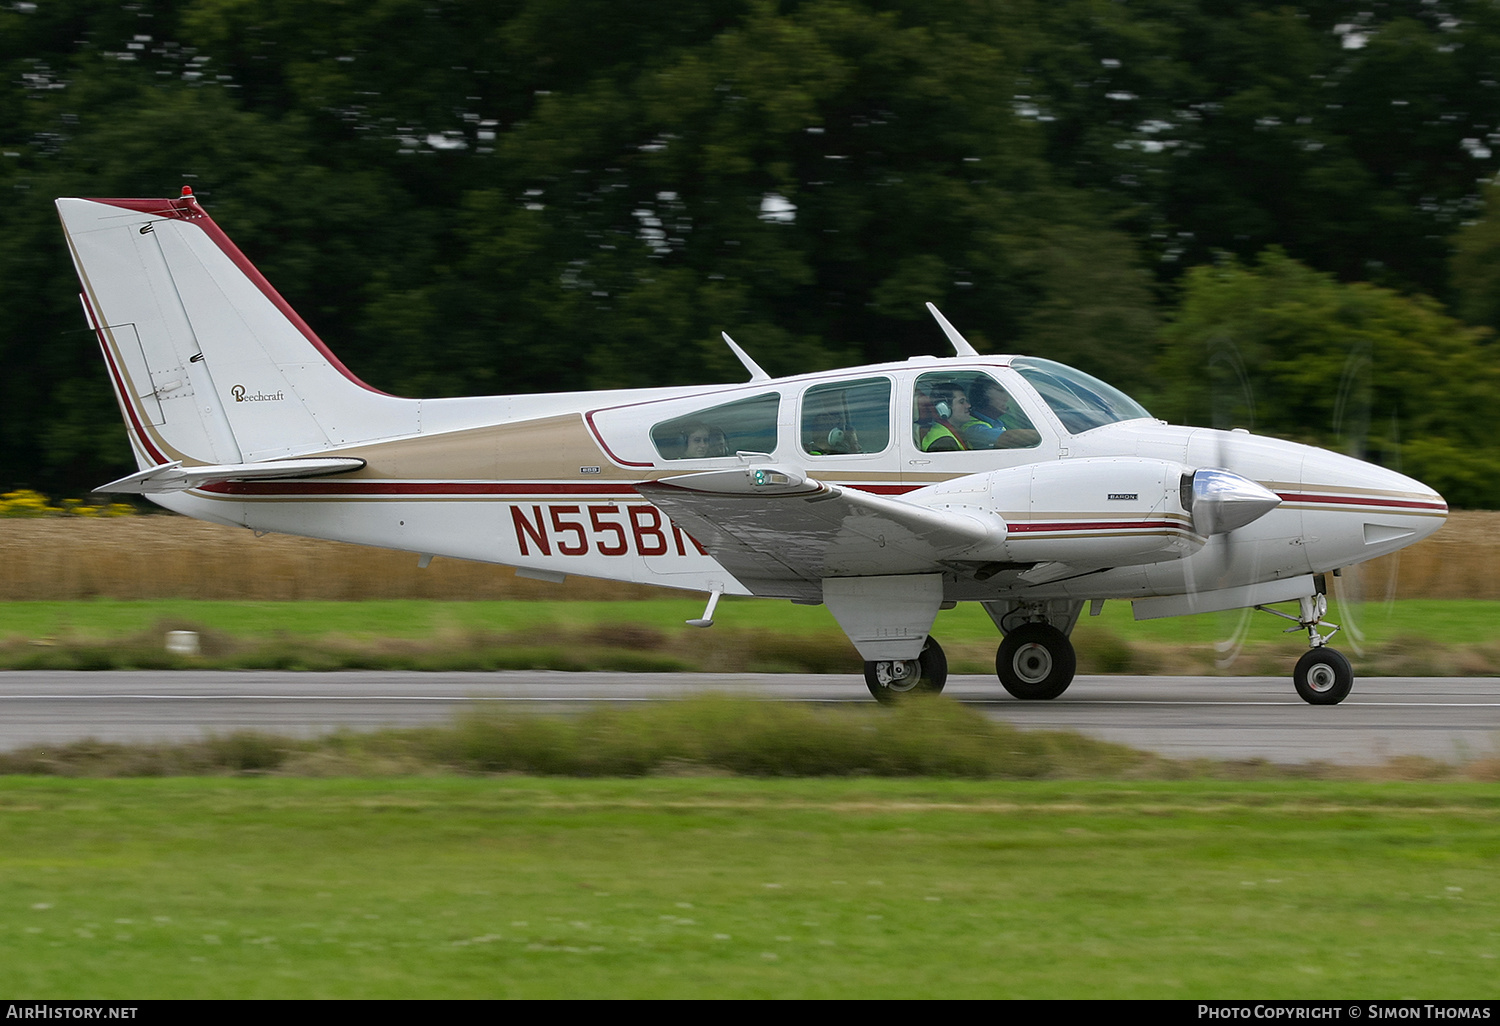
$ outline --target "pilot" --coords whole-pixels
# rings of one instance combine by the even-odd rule
[[[723,431],[705,422],[695,422],[687,427],[684,433],[684,448],[682,458],[705,458],[718,457],[727,455],[727,446]]]
[[[1008,410],[1009,402],[1007,393],[996,382],[981,376],[969,385],[967,392],[973,417],[962,429],[963,439],[969,449],[986,449],[999,447],[999,438],[1007,429],[1003,419]]]
[[[1039,443],[1040,437],[1035,430],[1028,428],[1008,428],[1004,420],[1009,411],[1009,396],[1003,387],[988,377],[979,377],[969,386],[969,394],[973,419],[962,427],[962,437],[969,449],[1030,447]]]
[[[961,388],[954,386],[943,386],[933,390],[931,396],[931,409],[935,416],[921,439],[920,446],[924,452],[956,451],[968,449],[962,434],[964,427],[973,419],[969,400]]]

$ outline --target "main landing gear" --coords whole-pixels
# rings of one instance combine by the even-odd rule
[[[1050,700],[1063,694],[1071,684],[1076,671],[1077,658],[1069,637],[1084,604],[1077,600],[1009,601],[983,602],[984,608],[1004,636],[996,655],[996,674],[1006,691],[1020,700]]]
[[[1020,625],[1005,636],[997,651],[996,672],[1004,688],[1016,698],[1026,700],[1043,700],[1056,698],[1070,686],[1076,670],[1076,655],[1069,639],[1062,631],[1047,623],[1031,622]]]
[[[929,637],[917,659],[903,660],[865,661],[864,674],[868,689],[875,699],[882,703],[893,703],[911,694],[935,694],[943,691],[947,676],[947,662],[945,654],[936,640]]]

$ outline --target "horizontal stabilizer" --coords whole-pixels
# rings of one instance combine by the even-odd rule
[[[268,461],[255,463],[212,465],[184,467],[179,460],[147,469],[93,489],[94,493],[156,494],[183,491],[216,481],[236,480],[292,479],[322,476],[362,469],[367,461],[356,458],[309,458]]]

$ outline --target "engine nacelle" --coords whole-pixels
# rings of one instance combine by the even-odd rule
[[[1273,508],[1280,500],[1257,484],[1224,471],[1212,471],[1215,495],[1194,494],[1194,471],[1177,462],[1143,458],[1110,457],[1056,461],[975,474],[934,485],[906,496],[909,501],[955,511],[972,510],[1001,515],[1008,530],[1002,549],[992,557],[999,563],[1060,565],[1042,575],[1066,574],[1069,570],[1145,564],[1188,557],[1203,547],[1207,534],[1247,523]],[[1225,499],[1255,505],[1255,509],[1236,508],[1232,517],[1222,506]],[[1203,493],[1211,476],[1200,471],[1197,492]],[[1215,516],[1205,515],[1214,502]],[[1194,505],[1200,521],[1195,529]]]

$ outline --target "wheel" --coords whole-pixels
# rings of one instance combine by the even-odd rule
[[[1353,682],[1353,670],[1348,660],[1342,653],[1330,648],[1322,647],[1311,649],[1300,658],[1294,670],[1293,682],[1299,696],[1308,703],[1316,705],[1335,705],[1343,701],[1351,691]]]
[[[947,674],[947,663],[945,654],[935,639],[928,637],[917,660],[865,661],[864,670],[867,687],[876,700],[882,703],[893,703],[910,694],[936,694],[944,690]]]
[[[1005,636],[997,652],[996,671],[1002,685],[1014,697],[1025,700],[1043,700],[1056,698],[1069,687],[1076,671],[1076,655],[1070,640],[1059,630],[1046,623],[1028,623],[1017,628]]]

